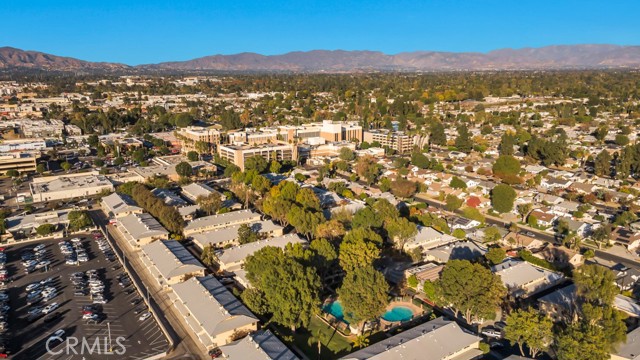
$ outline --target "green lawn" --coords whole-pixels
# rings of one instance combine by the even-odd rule
[[[352,346],[351,342],[341,335],[331,327],[322,322],[317,316],[312,317],[308,329],[298,329],[293,335],[291,330],[277,325],[273,325],[285,340],[293,338],[293,344],[299,349],[306,354],[309,359],[313,359],[334,360],[351,352]],[[320,332],[321,344],[321,353],[319,358],[317,343],[314,340],[313,344],[309,344],[309,339],[316,336]]]

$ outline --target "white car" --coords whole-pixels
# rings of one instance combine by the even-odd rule
[[[81,242],[81,239],[79,238],[74,238],[70,240],[72,243],[76,243],[76,244]]]
[[[105,304],[107,303],[106,299],[97,297],[93,299],[92,303],[97,304]]]
[[[144,313],[140,316],[138,320],[141,321],[143,321],[151,317],[151,313],[150,312],[146,312]]]
[[[30,292],[37,289],[41,287],[42,284],[39,282],[35,282],[37,283],[32,283],[28,285],[27,286],[25,290],[27,291],[25,292]]]
[[[36,264],[35,268],[38,269],[48,267],[51,263],[52,262],[48,260],[44,260]]]
[[[48,305],[42,309],[42,313],[47,314],[48,314],[56,310],[59,306],[60,305],[56,302],[55,302]]]
[[[65,335],[65,331],[62,329],[60,329],[51,335],[47,341],[47,342],[56,341],[62,341]]]
[[[34,247],[33,251],[34,251],[38,252],[36,251],[44,250],[46,246],[47,245],[41,244],[40,244],[35,247]]]
[[[64,262],[68,265],[77,265],[79,264],[78,260],[69,259]]]

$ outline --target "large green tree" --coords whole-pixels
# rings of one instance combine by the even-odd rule
[[[312,316],[317,312],[320,306],[319,296],[322,283],[313,266],[304,266],[290,256],[286,255],[281,248],[267,246],[247,258],[244,267],[247,272],[247,277],[253,286],[264,293],[265,302],[269,313],[273,314],[272,321],[295,329],[301,326],[308,326]]]
[[[351,324],[358,324],[368,320],[374,319],[381,315],[384,311],[389,302],[389,286],[386,281],[384,275],[369,265],[353,269],[352,271],[347,272],[342,285],[337,291],[338,298],[343,306],[345,317]]]
[[[506,290],[498,276],[494,274],[488,269],[477,263],[472,263],[466,260],[450,260],[445,266],[437,283],[442,304],[447,304],[457,312],[455,313],[461,313],[468,322],[481,319],[493,318],[503,298],[506,294]]]
[[[508,315],[506,319],[506,326],[504,332],[504,338],[509,341],[512,345],[517,344],[519,348],[521,355],[524,356],[523,346],[526,344],[529,349],[529,353],[532,358],[535,358],[539,352],[547,350],[553,341],[553,322],[547,317],[543,316],[536,311],[531,310],[517,310]]]
[[[510,212],[513,208],[514,204],[517,194],[514,189],[510,186],[505,184],[499,184],[492,189],[491,194],[491,202],[494,210],[500,213],[505,213]]]

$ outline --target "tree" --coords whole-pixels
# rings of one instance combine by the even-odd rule
[[[594,230],[591,236],[591,237],[598,246],[599,250],[603,244],[607,246],[610,242],[610,238],[612,231],[611,226],[610,224],[606,224],[606,225],[598,227],[598,228]]]
[[[341,222],[336,219],[332,219],[328,221],[318,225],[316,228],[316,232],[315,234],[317,238],[326,239],[333,241],[344,235],[346,231],[345,230],[344,226]]]
[[[458,135],[455,140],[455,146],[457,150],[466,153],[470,153],[473,147],[473,143],[471,140],[469,131],[467,125],[461,125],[457,128],[458,132]]]
[[[70,170],[72,166],[69,162],[65,161],[61,163],[60,162],[60,166],[64,171],[68,171]]]
[[[446,204],[445,205],[445,209],[449,211],[454,211],[460,208],[462,205],[464,201],[456,196],[452,194],[449,194],[445,199]]]
[[[509,156],[513,155],[514,151],[514,146],[516,142],[516,140],[513,134],[508,133],[504,133],[502,136],[501,141],[499,145],[499,151],[500,155],[505,155]]]
[[[506,340],[510,341],[511,345],[518,344],[521,355],[524,356],[523,344],[526,344],[529,348],[530,357],[535,358],[539,352],[547,350],[553,339],[552,322],[549,318],[543,316],[534,310],[516,310],[507,316],[506,321],[506,326],[504,332],[504,336]]]
[[[417,189],[416,183],[405,179],[400,178],[391,182],[391,192],[396,196],[402,198],[408,198],[414,195]]]
[[[197,197],[196,202],[199,206],[201,210],[205,212],[207,215],[211,215],[217,213],[222,207],[223,202],[222,197],[220,193],[215,191],[208,195],[202,195]]]
[[[289,211],[286,215],[287,222],[295,227],[296,231],[301,234],[305,235],[309,240],[312,234],[313,235],[318,225],[325,221],[324,216],[319,212],[314,212],[306,210],[303,208],[296,205],[292,205]]]
[[[451,188],[458,189],[466,189],[467,187],[466,183],[458,177],[456,176],[454,176],[451,180],[449,185]]]
[[[339,263],[343,270],[349,272],[358,267],[372,265],[374,261],[380,257],[380,252],[379,245],[374,241],[368,240],[366,232],[371,230],[361,228],[359,229],[354,229],[345,236],[339,247]],[[380,240],[380,245],[382,242],[380,238]]]
[[[262,195],[266,193],[271,189],[272,185],[270,181],[265,177],[261,175],[257,175],[253,177],[251,184],[251,185],[253,189]]]
[[[533,207],[534,206],[530,203],[523,203],[525,204],[521,204],[517,205],[517,210],[519,214],[522,218],[523,223],[524,222],[527,216],[531,211]]]
[[[118,157],[114,159],[114,165],[118,166],[122,166],[125,162],[124,158],[121,157],[123,156],[118,156]]]
[[[491,202],[493,207],[496,212],[503,213],[510,212],[513,208],[514,202],[517,195],[514,189],[508,185],[504,184],[498,184],[491,192]]]
[[[206,265],[208,266],[212,266],[217,263],[216,262],[215,250],[213,246],[209,244],[204,247],[202,252],[200,256],[200,260]]]
[[[538,226],[538,220],[536,216],[534,215],[529,215],[527,219],[527,223],[530,227],[534,227],[534,228]]]
[[[483,241],[488,242],[494,242],[500,239],[501,238],[501,234],[498,228],[494,226],[489,226],[491,227],[488,227],[483,230],[484,234]]]
[[[199,154],[195,151],[189,151],[187,154],[187,156],[188,160],[193,162],[199,160]]]
[[[52,224],[47,223],[39,225],[36,229],[36,233],[40,236],[44,236],[48,235],[52,233],[56,230],[56,226]]]
[[[368,185],[375,183],[380,172],[380,166],[374,157],[370,155],[365,155],[357,159],[356,166],[356,173],[359,177],[364,179]]]
[[[500,247],[491,247],[485,255],[485,257],[492,265],[496,265],[502,263],[506,257],[506,251]]]
[[[596,157],[594,163],[594,173],[598,176],[611,176],[611,166],[612,158],[610,154],[606,150],[602,150]]]
[[[479,264],[470,262],[466,260],[450,260],[445,266],[437,283],[438,292],[444,304],[449,304],[458,313],[462,313],[466,320],[469,322],[476,320],[493,317],[506,292],[506,290],[498,276],[494,274],[488,269]]]
[[[326,239],[320,238],[322,239],[314,239],[310,244],[309,249],[312,251],[313,255],[311,263],[316,267],[321,274],[324,274],[335,268],[338,258],[338,254],[333,244]]]
[[[44,164],[41,163],[36,166],[36,170],[39,174],[43,174],[46,170],[46,168]]]
[[[496,161],[493,166],[492,170],[495,176],[501,179],[506,182],[511,183],[518,183],[519,179],[514,180],[521,171],[520,163],[517,159],[510,155],[501,155]]]
[[[463,229],[457,228],[452,232],[452,236],[453,236],[456,238],[461,240],[466,238],[466,233]]]
[[[237,232],[238,236],[238,241],[240,245],[245,244],[257,241],[260,238],[258,233],[253,230],[248,224],[241,224],[239,227]]]
[[[413,274],[407,278],[407,285],[412,288],[415,289],[416,289],[419,283],[419,281],[415,274]]]
[[[604,333],[604,329],[598,326],[582,322],[570,325],[561,335],[557,337],[556,344],[557,349],[556,353],[558,360],[573,360],[578,359],[601,360],[609,360],[611,357],[610,352],[612,349]]]
[[[404,248],[405,242],[413,237],[417,234],[417,228],[416,224],[402,217],[399,217],[385,223],[385,230],[387,231],[388,237],[391,240],[396,244],[398,249]]]
[[[190,178],[193,174],[193,169],[191,165],[187,162],[182,162],[178,163],[175,167],[175,169],[178,175],[184,178]]]
[[[353,271],[348,271],[344,279],[341,287],[337,290],[337,294],[344,309],[345,318],[352,324],[357,324],[372,319],[376,318],[382,314],[389,302],[388,299],[389,286],[386,281],[384,275],[369,265],[353,269]]]
[[[462,209],[462,215],[466,218],[480,222],[482,224],[484,224],[486,220],[484,215],[476,208],[470,207],[466,207]]]
[[[318,198],[311,188],[303,188],[298,191],[296,198],[296,202],[306,210],[309,211],[320,211],[321,209],[320,202]]]
[[[264,157],[258,155],[247,158],[245,161],[245,171],[251,170],[255,170],[259,173],[261,173],[265,172],[265,171],[269,165]]]
[[[610,270],[602,266],[594,264],[587,264],[574,271],[574,282],[576,286],[578,295],[587,301],[600,305],[609,305],[613,303],[614,297],[619,293],[618,288],[615,282],[616,278],[615,274]]]
[[[360,335],[357,335],[353,342],[353,348],[364,348],[368,346],[369,346],[369,339],[366,335],[362,334],[358,334]]]
[[[292,257],[285,254],[282,248],[268,246],[257,251],[245,261],[244,267],[247,272],[247,278],[255,288],[263,292],[265,301],[272,316],[271,320],[282,325],[287,326],[294,330],[301,326],[308,326],[312,316],[317,312],[320,306],[319,296],[321,287],[320,277],[316,273],[316,269],[311,266],[304,266]]]
[[[372,228],[377,228],[381,227],[383,223],[383,219],[374,211],[369,207],[364,207],[356,212],[353,217],[351,224],[354,229],[359,227]]]
[[[431,124],[430,131],[429,144],[441,146],[446,145],[447,140],[446,137],[444,125],[440,121],[436,121]]]
[[[348,161],[352,161],[356,158],[355,154],[350,148],[346,147],[342,147],[339,152],[339,157],[341,160]]]
[[[274,160],[272,160],[270,164],[269,171],[272,173],[280,173],[282,166],[278,161]]]
[[[630,141],[628,136],[621,134],[617,134],[615,138],[615,143],[620,146],[624,146],[628,145]]]
[[[93,221],[91,219],[89,215],[86,211],[81,211],[73,210],[68,213],[67,217],[69,221],[69,229],[72,231],[76,231],[87,227],[93,225]]]
[[[265,299],[265,294],[261,291],[255,288],[247,288],[241,293],[241,298],[244,304],[254,313],[261,315],[266,315],[269,311],[269,307]]]

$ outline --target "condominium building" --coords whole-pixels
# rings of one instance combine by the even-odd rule
[[[12,153],[8,154],[0,154],[0,174],[6,174],[10,170],[16,170],[21,173],[30,172],[36,171],[36,157],[34,154],[26,153]]]
[[[371,143],[377,142],[382,147],[387,147],[401,153],[406,153],[411,151],[413,147],[413,139],[402,132],[396,132],[385,130],[369,130],[364,132],[364,141]]]
[[[207,145],[207,152],[211,152],[215,150],[217,146],[221,141],[221,133],[217,130],[213,128],[191,126],[177,130],[176,135],[180,142],[182,152],[186,153],[190,151],[194,151],[203,152],[204,149],[197,145],[198,143]]]
[[[244,145],[222,145],[218,147],[218,153],[220,157],[234,164],[244,171],[245,161],[249,158],[255,156],[260,156],[266,159],[268,162],[272,160],[282,161],[287,160],[297,160],[297,147],[291,144],[282,144],[266,144],[254,146]]]

